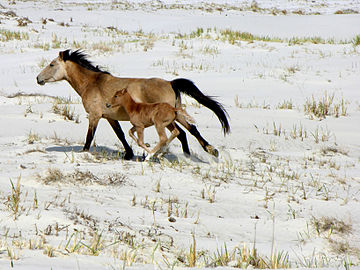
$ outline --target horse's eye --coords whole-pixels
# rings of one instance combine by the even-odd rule
[[[114,97],[117,98],[119,96],[115,95]]]
[[[51,63],[50,64],[49,66],[52,67],[55,65]]]

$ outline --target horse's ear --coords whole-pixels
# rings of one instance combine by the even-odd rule
[[[59,56],[60,60],[64,60],[64,52],[60,51],[62,52],[59,52]]]
[[[69,59],[69,53],[70,51],[68,50],[64,50],[66,51],[60,51],[59,54],[59,58],[63,61],[65,61]]]

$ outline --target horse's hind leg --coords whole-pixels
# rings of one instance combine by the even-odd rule
[[[217,149],[216,149],[205,140],[201,135],[197,129],[195,125],[191,124],[188,123],[182,115],[178,114],[176,120],[177,121],[185,127],[198,141],[204,150],[205,151],[212,155],[216,157],[218,157],[219,153]]]
[[[125,149],[125,155],[124,159],[128,160],[132,159],[134,155],[133,152],[133,151],[127,142],[124,134],[122,130],[118,121],[111,119],[108,118],[107,120],[113,129],[119,139],[123,145]]]
[[[177,137],[181,143],[183,152],[185,155],[190,156],[190,152],[187,140],[187,137],[185,131],[176,124],[175,123],[176,128],[179,132],[179,135]],[[171,132],[172,130],[168,128],[170,127],[167,127]]]

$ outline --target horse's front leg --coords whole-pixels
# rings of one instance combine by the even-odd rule
[[[124,159],[129,160],[131,160],[133,157],[134,156],[133,151],[127,142],[124,134],[122,130],[118,121],[111,119],[107,118],[107,120],[113,129],[119,139],[123,145],[125,149],[125,155]]]
[[[89,151],[90,147],[91,144],[95,134],[98,123],[100,119],[100,117],[97,117],[89,116],[89,123],[88,130],[86,138],[86,140],[85,144],[83,148],[83,151]]]

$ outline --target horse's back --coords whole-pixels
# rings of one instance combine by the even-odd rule
[[[108,93],[111,92],[110,96],[114,95],[117,91],[126,88],[129,93],[135,102],[142,103],[158,103],[163,102],[168,103],[173,106],[175,105],[175,100],[176,98],[174,90],[173,90],[170,82],[166,80],[158,78],[124,78],[114,77],[108,81],[106,87],[104,87]]]
[[[133,98],[136,102],[149,103],[158,103],[162,102],[172,104],[170,105],[175,105],[175,93],[172,88],[170,82],[162,79],[156,78],[152,78],[148,79],[139,79],[135,80],[127,86],[128,91]]]

